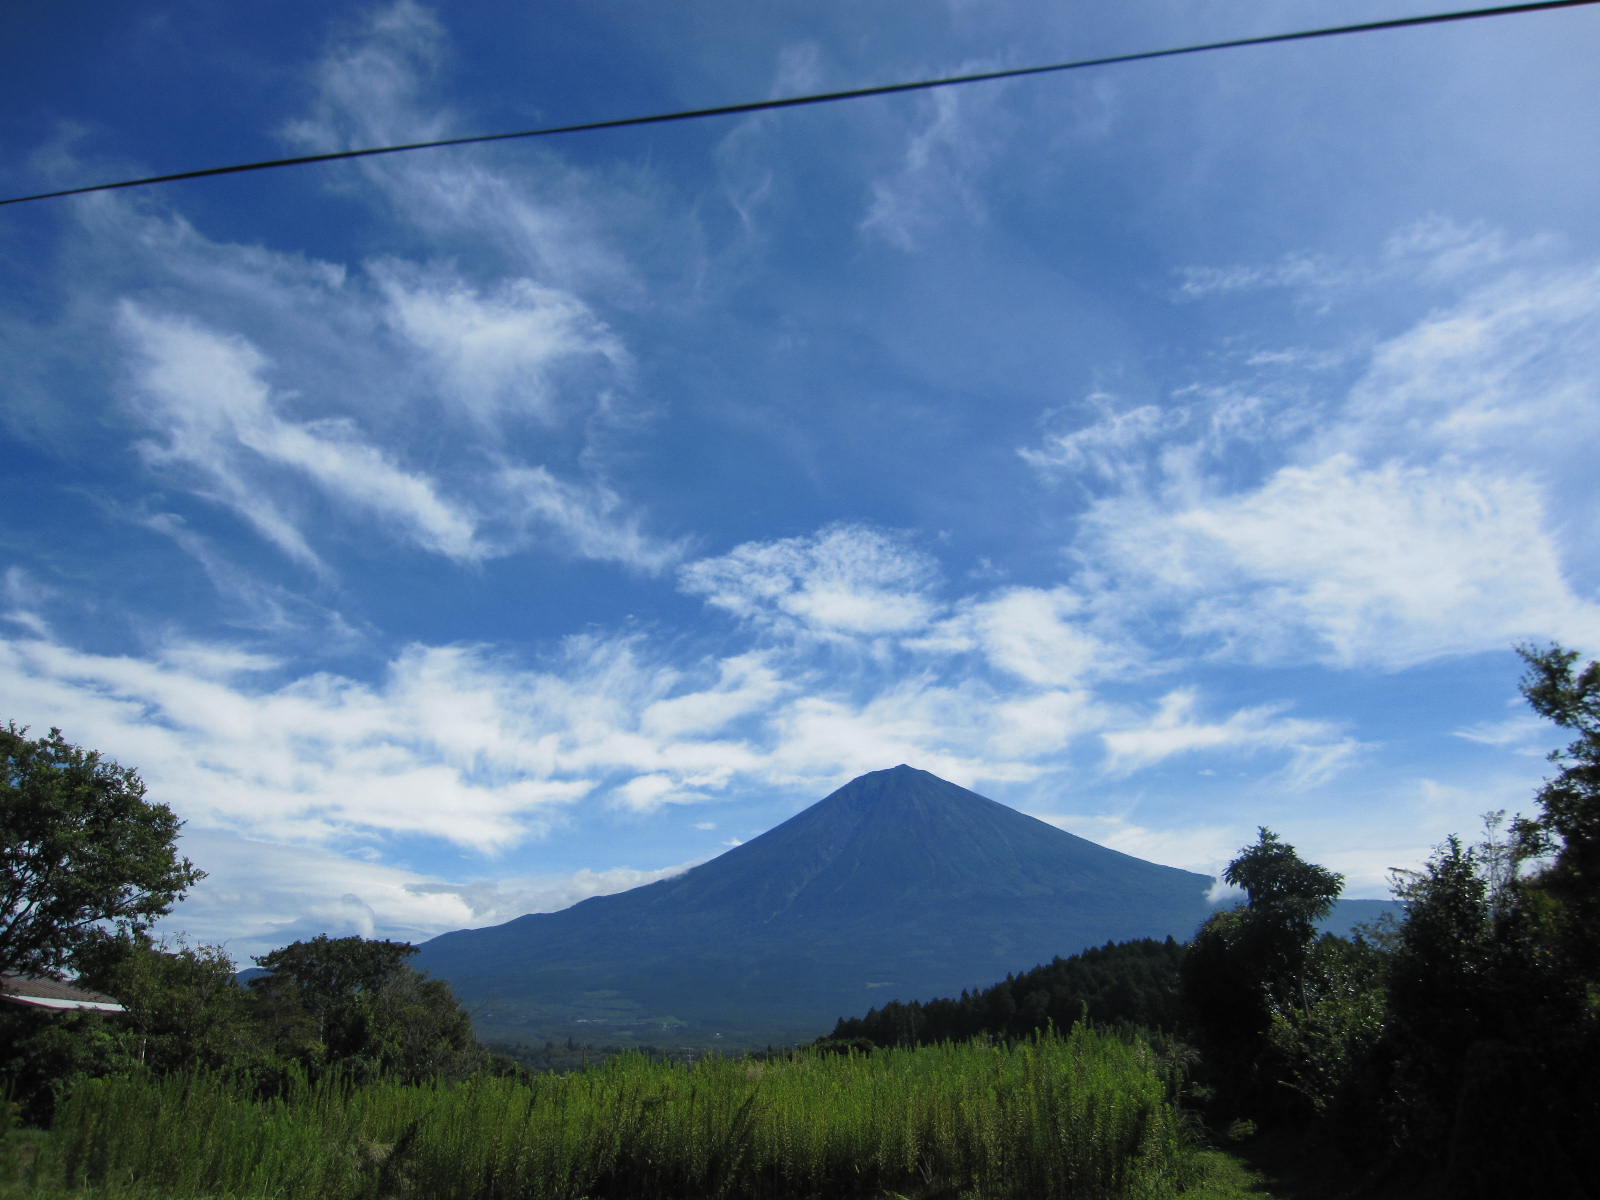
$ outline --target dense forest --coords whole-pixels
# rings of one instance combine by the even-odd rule
[[[264,973],[240,988],[222,951],[152,942],[148,922],[195,873],[169,855],[148,851],[149,897],[55,938],[12,928],[0,937],[1,969],[65,970],[125,1001],[125,1018],[0,1010],[5,1125],[54,1125],[23,1174],[68,1189],[118,1179],[162,1195],[266,1194],[269,1162],[298,1163],[305,1194],[660,1195],[1177,1195],[1196,1180],[1204,1129],[1286,1136],[1317,1162],[1418,1195],[1592,1197],[1600,1171],[1600,841],[1600,665],[1556,647],[1524,650],[1523,694],[1535,710],[1571,735],[1530,816],[1488,815],[1479,841],[1447,836],[1424,867],[1394,879],[1404,915],[1344,937],[1316,933],[1344,881],[1265,827],[1223,872],[1246,900],[1207,919],[1190,941],[1111,943],[952,998],[894,1004],[840,1022],[819,1044],[757,1058],[676,1063],[634,1055],[597,1063],[575,1044],[523,1054],[539,1071],[484,1051],[446,985],[411,969],[406,944],[320,937],[258,959]],[[8,814],[136,787],[58,736],[27,743],[13,727],[7,747]],[[20,826],[7,832],[14,860],[43,837]],[[204,1125],[206,1171],[184,1165]],[[451,1164],[470,1161],[479,1175],[451,1175]]]
[[[1180,975],[1187,947],[1171,938],[1111,943],[1010,976],[988,988],[963,992],[958,999],[941,998],[923,1002],[891,1002],[861,1018],[842,1018],[821,1046],[860,1045],[876,1047],[927,1045],[981,1036],[1015,1039],[1054,1029],[1067,1029],[1080,1020],[1103,1026],[1134,1026],[1158,1032],[1175,1032],[1181,1020]]]

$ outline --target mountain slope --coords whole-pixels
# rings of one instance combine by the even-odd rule
[[[922,771],[904,765],[860,777],[767,833],[673,879],[485,929],[450,932],[423,944],[415,965],[452,983],[487,1039],[534,1040],[575,1036],[592,1041],[706,1042],[716,1036],[744,1044],[817,1036],[839,1018],[885,1002],[948,995],[1108,940],[1190,935],[1207,913],[1208,877],[1142,861],[1086,841]]]

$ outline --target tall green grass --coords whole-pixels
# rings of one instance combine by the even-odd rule
[[[1079,1027],[1069,1034],[1006,1047],[973,1043],[850,1055],[807,1054],[782,1061],[709,1058],[689,1067],[625,1055],[582,1073],[519,1081],[484,1077],[454,1086],[292,1081],[281,1098],[260,1102],[240,1082],[205,1076],[91,1081],[78,1088],[62,1106],[54,1134],[33,1169],[41,1186],[137,1188],[175,1200],[193,1197],[419,1197],[538,1200],[719,1196],[763,1198],[955,1194],[986,1197],[1156,1198],[1170,1196],[1194,1177],[1195,1158],[1153,1051],[1144,1043]]]

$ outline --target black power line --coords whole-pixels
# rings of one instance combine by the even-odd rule
[[[1063,62],[751,102],[493,134],[476,135],[396,145],[330,152],[216,167],[55,191],[0,200],[5,205],[214,176],[444,147],[603,130],[751,113],[1059,72],[1235,48],[1273,44],[1591,5],[1600,0],[1538,0],[1531,2],[1392,19]]]

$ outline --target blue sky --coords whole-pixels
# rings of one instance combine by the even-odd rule
[[[333,164],[9,207],[0,212],[0,500],[0,715],[96,747],[132,766],[186,822],[183,850],[210,874],[165,925],[246,957],[317,931],[420,939],[655,879],[752,837],[862,772],[908,762],[1130,854],[1213,874],[1266,823],[1367,897],[1489,809],[1526,809],[1556,737],[1519,703],[1515,642],[1600,649],[1600,207],[1600,11],[1578,10],[1150,63],[738,118]],[[9,195],[247,159],[597,119],[1425,12],[1390,3],[652,3],[602,5],[42,4],[15,14],[0,59],[0,188]]]

